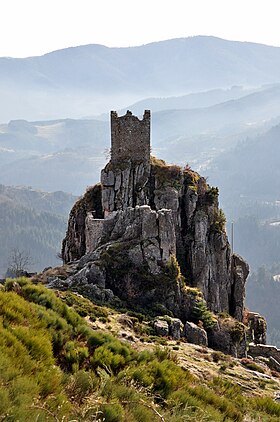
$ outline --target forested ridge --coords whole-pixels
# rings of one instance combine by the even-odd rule
[[[52,194],[21,187],[16,188],[0,185],[0,242],[1,246],[0,265],[0,273],[3,276],[9,264],[9,258],[12,250],[17,249],[29,255],[31,265],[27,270],[31,271],[42,270],[44,267],[54,265],[59,262],[56,256],[60,250],[61,240],[65,234],[68,209],[75,198],[71,195],[58,192]]]

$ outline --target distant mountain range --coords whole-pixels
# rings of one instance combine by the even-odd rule
[[[231,197],[233,200],[237,197],[243,197],[253,200],[271,201],[276,200],[280,201],[280,167],[279,163],[280,151],[280,125],[278,124],[263,134],[251,138],[245,139],[233,148],[221,154],[212,162],[210,172],[211,179],[214,179],[216,183],[222,185],[225,197]]]
[[[5,122],[14,119],[41,120],[69,117],[76,118],[104,112],[110,109],[120,108],[126,104],[151,96],[172,96],[239,85],[247,87],[255,87],[260,85],[280,82],[279,70],[280,66],[280,48],[253,43],[230,41],[208,36],[198,36],[157,42],[137,47],[123,48],[110,48],[100,45],[89,45],[59,50],[42,56],[17,59],[5,57],[0,59],[0,93],[1,97],[0,122]]]

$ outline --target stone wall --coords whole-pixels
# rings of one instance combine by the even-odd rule
[[[104,219],[95,219],[92,213],[93,212],[88,212],[87,215],[85,222],[85,233],[86,253],[88,253],[94,251],[99,245],[101,241],[102,235],[103,233]]]
[[[129,111],[124,116],[118,117],[117,112],[111,110],[111,163],[122,163],[122,161],[130,160],[144,163],[148,163],[150,159],[150,110],[145,110],[142,121],[140,120]]]

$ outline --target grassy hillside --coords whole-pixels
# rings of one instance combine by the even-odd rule
[[[280,385],[279,378],[270,376],[262,364],[254,366],[252,371],[247,363],[201,347],[189,345],[183,341],[175,343],[167,339],[164,346],[152,342],[162,343],[164,339],[152,337],[148,322],[138,315],[122,315],[113,310],[95,305],[81,297],[69,292],[55,293],[39,285],[33,285],[29,280],[22,278],[15,281],[8,280],[0,291],[0,414],[2,421],[109,421],[113,422],[190,421],[277,421],[280,416],[280,405],[275,403],[271,397]],[[115,330],[125,339],[120,341]],[[133,328],[133,335],[127,332]],[[126,327],[120,331],[119,326]]]

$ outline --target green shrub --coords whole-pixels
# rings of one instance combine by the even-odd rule
[[[198,184],[200,177],[198,173],[194,171],[188,166],[186,166],[183,171],[184,179],[184,185],[192,190],[194,191],[192,192],[197,192],[198,186]]]
[[[241,364],[247,368],[253,371],[257,371],[261,373],[265,373],[264,369],[259,365],[258,365],[253,361],[251,359],[243,358],[241,360]]]
[[[267,414],[275,416],[280,417],[280,404],[275,402],[272,398],[268,397],[257,397],[252,400],[252,402],[255,408],[259,411],[264,412]]]
[[[122,355],[114,353],[105,346],[100,346],[95,350],[94,355],[90,358],[90,362],[93,368],[101,367],[108,371],[110,373],[115,373],[125,366],[125,359]]]
[[[164,187],[171,186],[178,190],[182,188],[183,184],[182,171],[181,167],[174,165],[168,165],[165,161],[152,156],[151,159],[151,166],[152,174],[155,178],[159,186]]]
[[[139,399],[137,393],[133,387],[126,385],[121,384],[123,377],[119,376],[114,382],[110,380],[107,381],[102,391],[102,393],[106,398],[109,402],[109,400],[117,399],[122,402],[135,402]]]
[[[132,375],[133,379],[139,383],[147,387],[150,385],[152,388],[154,393],[159,394],[165,398],[182,383],[182,370],[173,362],[169,360],[164,360],[160,362],[156,359],[143,366],[135,370]]]
[[[101,405],[99,410],[101,411],[101,419],[105,422],[121,422],[125,420],[124,417],[124,411],[123,407],[120,404],[116,403],[114,404],[105,404]]]
[[[144,387],[148,387],[152,385],[153,381],[153,376],[147,371],[142,366],[139,368],[134,370],[132,374],[132,378],[139,384],[143,385]]]
[[[133,419],[138,422],[150,422],[154,420],[155,420],[155,414],[151,409],[147,408],[144,404],[138,403],[134,403],[131,407],[130,405],[131,411],[132,416],[133,414]]]
[[[213,362],[218,363],[220,361],[224,361],[224,362],[229,360],[230,358],[229,356],[224,354],[223,352],[219,351],[214,351],[212,354]]]
[[[221,233],[225,233],[226,227],[226,217],[224,211],[221,209],[216,210],[214,216],[214,221],[212,225],[212,230],[215,232]]]
[[[8,282],[5,290],[0,290],[0,419],[4,421],[30,422],[52,420],[100,420],[111,421],[144,422],[156,419],[155,409],[169,422],[199,421],[229,421],[256,420],[256,415],[263,421],[276,421],[280,418],[279,404],[265,397],[257,398],[250,398],[237,386],[221,377],[214,378],[211,382],[205,378],[203,386],[199,379],[177,365],[176,354],[169,348],[160,347],[138,353],[129,346],[107,333],[90,329],[82,319],[60,299],[42,286],[34,286],[28,281],[20,278],[19,282]],[[219,352],[213,352],[213,360],[222,362],[222,365],[231,365],[230,360]],[[234,326],[234,321],[224,318],[223,323],[228,325],[229,332]],[[171,271],[172,277],[179,276],[174,265]]]
[[[105,308],[92,303],[90,300],[72,292],[66,291],[68,292],[60,292],[60,296],[63,301],[69,306],[75,310],[81,317],[90,316],[91,320],[95,320],[102,317],[107,318],[109,314],[108,310]]]
[[[1,394],[1,403],[5,403],[5,411],[14,417],[10,420],[30,421],[35,420],[39,413],[45,414],[45,410],[34,412],[31,408],[32,404],[38,399],[48,401],[48,396],[53,395],[53,400],[54,406],[58,406],[58,403],[62,396],[61,372],[55,364],[52,348],[52,337],[51,332],[47,327],[47,323],[42,316],[42,307],[33,303],[29,303],[22,297],[11,290],[9,291],[0,291],[0,385],[5,385],[5,394],[0,388]],[[28,283],[22,283],[21,294],[24,287]]]
[[[96,390],[99,384],[99,381],[96,375],[91,371],[79,370],[71,376],[68,380],[66,388],[68,395],[80,403],[85,399],[88,395]]]
[[[209,187],[207,191],[206,192],[206,203],[210,205],[214,204],[217,200],[219,195],[219,191],[218,187]]]
[[[200,300],[196,300],[196,302],[192,312],[191,319],[195,321],[193,322],[199,323],[197,322],[202,321],[205,329],[211,328],[215,323],[214,317],[212,313],[208,309],[206,303],[203,299]]]
[[[68,341],[65,346],[64,359],[68,369],[74,372],[80,368],[80,367],[83,363],[89,356],[89,352],[87,347],[86,346],[82,347],[77,342],[73,341]]]
[[[246,401],[247,400],[243,398],[242,388],[238,385],[233,383],[227,379],[226,379],[219,377],[215,377],[209,385],[211,387],[213,387],[214,391],[231,400],[240,405],[245,405]]]
[[[1,386],[0,387],[0,415],[6,414],[5,413],[9,408],[10,402],[9,393],[7,389]]]
[[[115,340],[113,336],[109,334],[105,333],[101,331],[92,331],[87,340],[88,345],[91,350],[93,350],[98,347],[104,344]]]
[[[147,316],[141,313],[132,311],[126,311],[127,315],[137,319],[141,324],[143,321],[148,319]]]
[[[209,389],[204,387],[202,384],[198,386],[188,388],[189,393],[198,398],[217,409],[224,414],[224,416],[237,422],[243,421],[243,415],[238,409],[235,403],[232,402],[223,397],[221,397]]]

